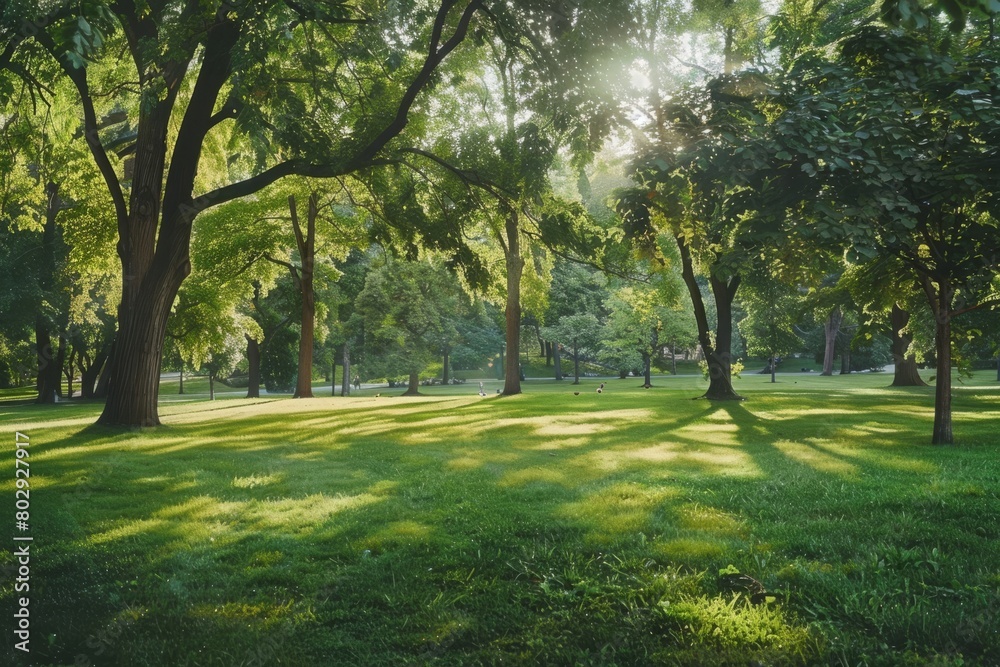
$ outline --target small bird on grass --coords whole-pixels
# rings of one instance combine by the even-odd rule
[[[603,392],[603,388],[600,387],[595,391],[599,394]]]

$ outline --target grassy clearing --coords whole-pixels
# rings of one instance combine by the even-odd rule
[[[1000,524],[1000,460],[997,455],[1000,391],[986,372],[955,392],[957,447],[931,448],[932,389],[888,390],[886,374],[822,378],[812,376],[746,377],[737,385],[750,401],[723,405],[688,399],[703,385],[698,378],[658,378],[654,390],[638,389],[639,379],[615,380],[598,396],[596,381],[529,384],[523,397],[479,399],[474,385],[428,388],[425,398],[404,399],[368,389],[356,398],[246,400],[231,392],[212,404],[193,395],[165,400],[160,413],[167,426],[151,432],[116,432],[90,427],[100,408],[93,404],[0,406],[0,429],[26,432],[32,437],[32,665],[494,665],[744,665],[748,664],[991,665],[1000,661]],[[764,586],[766,603],[753,605],[719,570],[747,573]],[[13,465],[10,454],[2,461],[2,493],[13,498]],[[9,576],[0,595],[7,610],[14,606]],[[9,548],[0,563],[11,571]]]

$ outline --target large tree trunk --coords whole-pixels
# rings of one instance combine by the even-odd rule
[[[671,343],[671,374],[676,376],[677,372],[676,367],[676,340],[672,338]]]
[[[651,381],[651,365],[652,351],[660,349],[659,340],[659,329],[654,325],[651,329],[651,350],[643,351],[644,373],[644,387],[649,388],[652,386]]]
[[[561,365],[561,360],[560,345],[557,341],[552,343],[555,379],[559,381],[563,380],[563,375]]]
[[[743,400],[743,397],[736,393],[732,385],[731,372],[731,350],[733,333],[732,314],[732,306],[740,281],[740,276],[734,276],[727,281],[710,276],[710,282],[716,302],[717,320],[715,342],[710,354],[705,349],[709,372],[709,387],[704,397],[713,400]]]
[[[950,315],[944,310],[943,316],[939,317],[936,332],[937,367],[935,389],[935,414],[932,444],[953,444],[952,418],[951,411],[951,374]]]
[[[770,378],[771,383],[776,383],[776,366],[775,355],[772,353],[770,356],[770,372],[771,380]]]
[[[130,303],[125,301],[119,309],[119,330],[109,368],[107,402],[98,423],[106,425],[142,426],[147,427],[159,425],[157,404],[163,347],[167,318],[180,282],[149,280],[150,287],[144,287],[140,292],[141,296]],[[141,298],[149,292],[156,292],[147,298]]]
[[[315,306],[315,296],[313,290],[313,281],[315,250],[315,229],[318,212],[318,196],[314,193],[309,197],[306,234],[303,235],[297,214],[294,196],[290,196],[288,200],[293,227],[298,245],[301,262],[297,283],[302,299],[302,313],[297,383],[293,398],[312,398],[312,361],[314,334]]]
[[[209,375],[209,400],[214,401],[215,399],[215,392],[214,388],[215,376],[215,372],[210,370]]]
[[[442,383],[445,385],[448,385],[450,381],[449,360],[450,352],[450,346],[445,345],[443,353]]]
[[[505,316],[506,355],[504,361],[504,388],[502,394],[508,396],[521,393],[519,359],[520,326],[521,318],[520,295],[520,285],[524,262],[520,255],[519,224],[517,212],[513,211],[508,213],[505,227],[506,247],[507,294]]]
[[[412,372],[409,374],[408,389],[402,396],[415,396],[420,395],[419,390],[419,372]]]
[[[124,295],[119,311],[119,328],[111,360],[107,400],[99,422],[104,425],[114,425],[150,427],[159,425],[157,406],[162,357],[162,350],[168,316],[181,281],[190,269],[190,264],[185,264],[180,271],[172,271],[170,267],[154,268],[143,282],[135,297],[130,299]]]
[[[912,335],[900,333],[910,321],[910,313],[894,303],[890,312],[891,346],[894,363],[894,378],[891,386],[927,386],[919,374],[915,355],[906,355],[912,339]]]
[[[185,391],[184,390],[184,362],[182,359],[179,369],[179,386],[178,395],[184,395]]]
[[[707,362],[709,373],[709,386],[703,397],[712,400],[744,400],[732,387],[731,378],[732,308],[732,303],[741,281],[738,275],[732,276],[728,282],[714,277],[709,278],[715,298],[718,322],[714,344],[712,338],[703,297],[694,272],[690,249],[683,237],[676,237],[682,261],[682,275],[692,301],[693,308],[698,329],[699,344]]]
[[[546,362],[546,367],[550,367],[552,365],[553,345],[550,341],[545,341],[544,351]]]
[[[182,209],[186,201],[174,183],[167,182],[167,194],[163,196],[163,188],[169,118],[175,92],[171,91],[165,100],[140,113],[129,211],[120,210],[118,251],[122,262],[123,288],[118,314],[119,329],[112,357],[107,402],[98,423],[106,425],[140,426],[147,427],[160,425],[157,406],[163,347],[167,320],[179,287],[190,272],[189,256],[191,224],[196,211]],[[179,142],[174,157],[179,170],[183,170],[183,163],[190,160],[191,181],[201,146],[182,146]],[[176,155],[192,150],[192,155]]]
[[[836,343],[842,317],[841,309],[838,305],[829,314],[824,325],[825,343],[822,376],[833,376],[833,366],[835,357]]]
[[[313,398],[312,387],[312,351],[314,335],[315,304],[313,298],[303,298],[302,327],[299,349],[297,383],[293,398]]]
[[[936,318],[936,335],[935,339],[936,351],[935,410],[932,444],[953,444],[951,400],[951,308],[954,292],[947,282],[939,283],[936,287],[925,277],[924,287],[932,306],[932,311]]]
[[[261,367],[261,351],[259,342],[256,339],[246,335],[247,344],[246,355],[248,362],[248,389],[246,398],[260,398]]]

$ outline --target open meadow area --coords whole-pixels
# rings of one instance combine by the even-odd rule
[[[426,388],[424,397],[399,397],[400,390],[366,389],[351,398],[263,399],[163,395],[161,429],[125,432],[92,426],[101,405],[75,402],[46,406],[8,403],[0,407],[5,440],[18,431],[30,436],[32,665],[739,665],[995,665],[1000,657],[1000,528],[999,385],[988,371],[955,388],[956,447],[930,446],[933,388],[887,389],[887,374],[817,377],[804,375],[746,376],[736,383],[746,402],[691,401],[706,385],[699,377],[657,377],[648,391],[635,379],[581,382],[528,381],[521,396],[480,398],[472,385]],[[3,457],[1,493],[13,496],[14,460]],[[15,593],[6,576],[1,599],[8,610]],[[2,567],[13,572],[11,550],[3,550]]]

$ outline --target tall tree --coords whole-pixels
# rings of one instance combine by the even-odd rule
[[[115,206],[123,280],[118,336],[113,355],[110,390],[101,423],[152,426],[159,422],[156,404],[161,353],[168,315],[179,287],[190,270],[190,238],[193,221],[201,211],[256,192],[286,175],[330,177],[359,173],[385,162],[388,145],[406,129],[411,112],[435,80],[434,71],[461,45],[475,20],[484,28],[499,23],[520,31],[546,12],[497,2],[442,0],[431,7],[413,4],[298,2],[182,2],[178,0],[147,5],[128,2],[62,2],[30,38],[9,34],[0,48],[7,63],[18,62],[21,53],[36,47],[48,53],[76,89],[83,115],[86,140]],[[134,167],[126,180],[100,126],[101,105],[110,99],[130,110],[129,122],[135,130]],[[227,127],[244,156],[210,171],[202,169],[206,146]],[[109,85],[92,77],[91,62],[114,62],[123,48],[130,58],[120,64],[133,70]],[[407,31],[385,29],[390,24],[407,25]],[[133,92],[121,83],[138,81]],[[66,48],[68,42],[87,48]],[[353,76],[339,76],[345,67]]]
[[[699,342],[708,365],[710,383],[704,397],[714,400],[742,400],[731,384],[734,303],[747,264],[776,238],[773,227],[752,219],[758,190],[748,185],[767,164],[752,140],[765,130],[768,121],[757,105],[765,83],[754,73],[717,78],[704,87],[691,87],[677,93],[657,120],[664,126],[656,131],[657,141],[644,147],[634,166],[634,178],[640,187],[620,192],[618,206],[622,214],[626,233],[654,258],[662,255],[662,235],[676,242],[683,278],[692,302],[699,333]],[[706,276],[715,308],[715,327],[713,332],[707,305],[711,303],[702,292],[699,275]]]
[[[586,354],[596,359],[602,331],[601,323],[593,313],[585,313],[566,316],[544,329],[545,336],[553,340],[566,341],[566,345],[573,349],[574,371],[574,384],[579,384],[580,373],[579,366],[581,354]]]
[[[896,258],[908,269],[925,296],[936,323],[936,378],[933,444],[953,443],[951,411],[952,319],[994,301],[993,280],[1000,266],[996,242],[1000,209],[997,184],[1000,93],[992,81],[997,59],[990,43],[979,43],[974,54],[951,56],[943,50],[951,41],[929,41],[872,28],[860,30],[844,43],[838,63],[804,58],[788,84],[792,104],[774,126],[783,150],[776,152],[778,178],[761,189],[780,203],[781,214],[805,200],[816,215],[817,233],[847,241],[856,259],[866,260],[882,253]],[[800,87],[804,79],[815,85]]]

